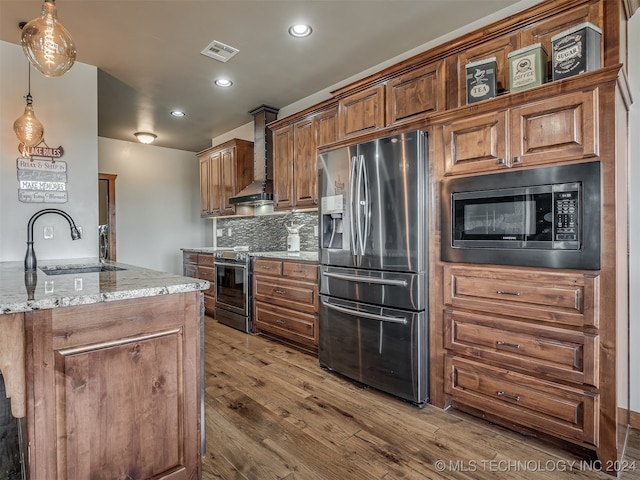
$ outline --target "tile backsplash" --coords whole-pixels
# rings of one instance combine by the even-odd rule
[[[318,225],[318,212],[312,212],[296,212],[283,214],[263,215],[251,217],[217,218],[214,229],[222,231],[222,236],[216,236],[216,246],[221,247],[249,246],[251,251],[285,251],[288,232],[284,225],[293,225],[305,224],[300,230],[300,251],[318,251],[318,238],[314,233],[314,227]],[[232,232],[229,236],[229,228]]]

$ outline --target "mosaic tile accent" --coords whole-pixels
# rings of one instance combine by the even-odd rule
[[[318,237],[314,235],[314,226],[318,226],[318,212],[313,212],[295,212],[284,214],[263,215],[251,217],[227,218],[217,218],[215,228],[223,230],[224,235],[217,238],[217,247],[249,246],[251,251],[265,252],[276,251],[286,251],[286,241],[288,233],[284,225],[298,224],[304,225],[300,230],[300,251],[318,251]],[[228,237],[227,232],[230,227],[232,231],[232,235]]]

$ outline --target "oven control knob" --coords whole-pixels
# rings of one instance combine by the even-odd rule
[[[236,256],[236,261],[246,261],[246,254],[242,253],[237,253]]]
[[[221,252],[214,252],[214,258],[221,258],[222,254]]]

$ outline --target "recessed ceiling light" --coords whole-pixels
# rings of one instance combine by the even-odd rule
[[[233,85],[232,81],[231,81],[227,79],[217,79],[214,84],[220,87],[229,87]]]
[[[178,110],[173,110],[175,111],[171,111],[170,114],[175,117],[182,117],[186,116],[186,113],[182,111]]]
[[[309,25],[303,24],[298,24],[290,26],[288,31],[291,36],[299,38],[308,36],[312,33],[312,29]]]

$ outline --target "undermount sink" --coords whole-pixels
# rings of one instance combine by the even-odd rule
[[[63,265],[45,266],[39,268],[47,275],[54,275],[77,274],[90,273],[107,272],[125,270],[125,268],[104,264],[78,264],[74,265],[68,264],[70,265]]]

